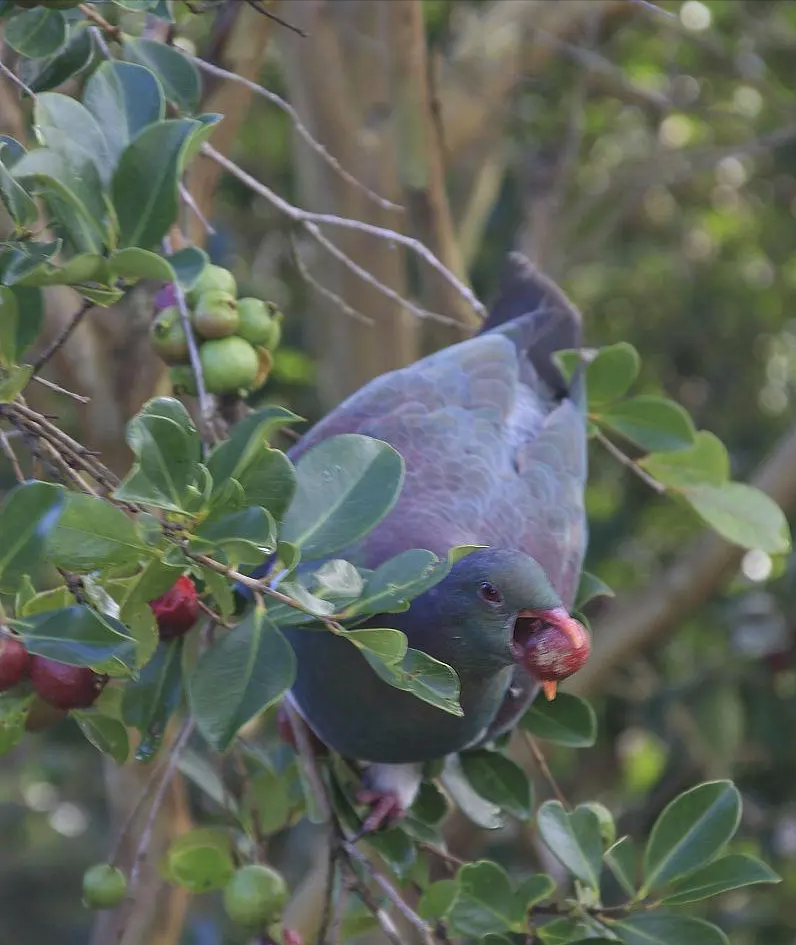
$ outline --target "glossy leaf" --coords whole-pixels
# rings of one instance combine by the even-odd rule
[[[202,655],[190,681],[190,701],[199,729],[210,744],[218,750],[225,750],[243,725],[275,702],[293,683],[295,676],[295,657],[291,646],[261,608],[256,605],[241,622]]]
[[[197,123],[187,119],[162,121],[145,128],[134,138],[121,154],[113,176],[111,187],[112,198],[119,225],[121,246],[150,249],[158,243],[176,220],[179,208],[178,171],[181,152]]]
[[[781,508],[767,495],[757,488],[738,482],[726,482],[718,486],[709,485],[693,486],[683,490],[684,497],[704,521],[728,541],[749,549],[759,549],[772,554],[780,554],[790,551],[791,539],[788,522]]]
[[[236,512],[209,517],[193,532],[196,536],[209,543],[211,547],[218,547],[224,550],[231,560],[237,563],[254,564],[259,563],[265,555],[271,554],[276,548],[276,526],[272,516],[264,509],[253,506]]]
[[[602,865],[603,843],[598,819],[592,811],[580,806],[569,814],[558,800],[550,800],[541,805],[537,814],[537,824],[542,839],[556,858],[575,876],[592,889],[598,889]]]
[[[18,485],[8,492],[0,509],[0,534],[4,537],[0,547],[0,592],[14,594],[23,576],[36,573],[43,558],[46,538],[58,516],[64,497],[64,491],[61,487],[47,483],[31,481]]]
[[[4,41],[17,52],[24,56],[32,58],[43,58],[54,55],[65,44],[67,36],[67,24],[64,16],[60,11],[42,6],[18,12],[6,23],[4,31]]]
[[[536,698],[521,720],[522,727],[538,738],[569,747],[590,747],[595,743],[597,732],[597,720],[593,709],[587,701],[579,697],[561,692],[552,703],[542,698]]]
[[[127,731],[123,723],[117,719],[93,710],[78,710],[71,713],[87,740],[102,753],[108,755],[119,764],[123,764],[127,759],[129,752],[129,740]]]
[[[117,165],[120,155],[134,138],[145,128],[162,120],[165,113],[165,97],[159,81],[150,70],[137,64],[110,60],[102,63],[96,70],[86,84],[83,96],[83,103],[94,116],[105,135],[113,166]]]
[[[512,760],[498,752],[482,750],[462,752],[460,758],[463,772],[478,794],[497,805],[502,810],[522,820],[530,819],[532,810],[532,792],[531,785],[525,772]]]
[[[100,179],[93,161],[89,160],[84,151],[72,147],[66,150],[57,151],[47,148],[38,148],[27,153],[12,169],[13,176],[32,193],[39,193],[49,206],[54,218],[65,230],[76,252],[102,254],[107,240],[105,221],[107,213]]]
[[[275,833],[283,828],[288,824],[297,805],[295,796],[291,793],[289,780],[284,773],[281,774],[267,768],[265,768],[252,778],[246,796],[248,807],[257,818],[260,833],[264,835]]]
[[[186,246],[166,257],[175,274],[177,280],[185,290],[190,289],[201,274],[208,261],[206,253],[200,248],[193,246]]]
[[[718,438],[707,431],[700,431],[696,434],[694,446],[688,449],[662,453],[652,453],[639,461],[640,465],[656,479],[665,485],[677,489],[703,485],[720,485],[728,480],[730,472],[729,459],[726,448]]]
[[[340,631],[340,635],[363,651],[367,651],[386,663],[391,665],[400,662],[405,658],[408,646],[406,636],[399,630],[391,628],[367,628]]]
[[[139,678],[125,685],[123,701],[123,717],[126,724],[133,726],[141,732],[142,738],[135,756],[138,762],[148,762],[155,756],[162,742],[168,722],[178,707],[182,694],[182,672],[181,663],[182,639],[159,643],[152,658],[142,670]]]
[[[400,454],[384,442],[356,434],[343,434],[323,441],[303,455],[297,465],[297,488],[292,502],[285,516],[280,537],[299,546],[304,560],[329,556],[356,541],[373,528],[392,508],[397,500],[403,482],[404,468]]]
[[[48,535],[46,546],[48,558],[56,565],[78,573],[83,573],[98,569],[137,563],[141,556],[150,552],[139,539],[134,522],[120,509],[104,499],[89,495],[69,492],[64,495],[64,500],[56,523]]]
[[[537,873],[529,876],[521,881],[515,895],[518,908],[521,914],[525,914],[528,910],[542,901],[551,897],[556,890],[556,883],[552,876],[545,873]]]
[[[420,917],[428,921],[435,920],[439,921],[446,918],[458,895],[459,887],[457,881],[453,879],[443,879],[430,884],[423,893],[418,904],[418,913]]]
[[[640,365],[640,360],[637,352],[633,346],[625,342],[599,348],[594,358],[586,367],[586,386],[589,408],[592,409],[612,402],[623,396],[636,378]]]
[[[36,694],[20,688],[16,688],[11,690],[0,693],[0,758],[12,750],[22,741],[25,734],[25,722],[32,703]]]
[[[175,280],[176,275],[170,263],[163,257],[153,252],[135,247],[129,247],[125,249],[115,251],[108,260],[108,267],[111,276],[133,282],[143,279],[168,282]]]
[[[586,921],[573,916],[569,916],[552,920],[539,928],[539,937],[543,945],[587,945],[605,945],[606,939],[600,936],[594,928]]]
[[[348,599],[357,597],[361,594],[364,587],[364,581],[357,568],[350,563],[342,559],[333,559],[323,564],[313,575],[313,579],[316,593],[332,600]]]
[[[592,600],[602,597],[615,597],[614,591],[598,577],[586,571],[582,571],[575,599],[575,609],[582,610],[585,605]]]
[[[718,859],[678,881],[670,887],[670,891],[661,901],[668,905],[682,905],[699,901],[736,889],[757,884],[769,884],[781,882],[781,878],[762,861],[746,854],[731,854]]]
[[[125,58],[145,66],[157,75],[163,86],[167,100],[180,112],[191,113],[195,111],[201,100],[202,84],[199,72],[190,60],[177,48],[154,40],[126,37],[124,43],[124,52]]]
[[[464,774],[459,755],[450,755],[445,760],[443,770],[440,776],[441,783],[456,805],[466,817],[476,825],[484,829],[491,830],[497,829],[502,825],[503,821],[499,807],[478,795]]]
[[[449,913],[450,924],[461,934],[478,938],[491,933],[499,933],[509,929],[522,918],[509,878],[505,872],[497,863],[483,860],[463,865],[457,876],[458,893]]]
[[[741,796],[732,781],[720,780],[698,785],[675,798],[662,812],[654,824],[646,846],[643,865],[645,891],[658,888],[704,865],[717,856],[736,831],[741,817]]]
[[[456,716],[464,715],[459,703],[460,683],[454,669],[421,651],[409,648],[400,663],[386,663],[367,650],[362,651],[366,659],[382,680],[397,688],[411,693],[421,700]]]
[[[46,92],[37,96],[34,112],[35,130],[40,143],[59,152],[73,148],[79,151],[82,157],[96,168],[99,179],[106,185],[110,180],[112,168],[110,154],[105,136],[91,112],[82,104],[70,96],[55,92]]]
[[[134,668],[136,651],[135,642],[124,625],[112,617],[100,614],[83,604],[74,605],[28,617],[15,624],[21,631],[25,645],[29,652],[71,665],[104,668],[110,664],[117,664],[121,667]]]
[[[671,914],[661,911],[639,912],[619,921],[611,921],[608,926],[618,935],[624,945],[729,945],[729,941],[723,932],[714,925],[696,918]]]
[[[208,827],[195,829],[177,838],[171,845],[167,853],[164,865],[164,873],[170,881],[183,887],[195,894],[204,893],[223,888],[230,881],[235,869],[232,841],[229,833],[225,829]]]
[[[43,60],[23,60],[18,67],[20,77],[34,93],[40,93],[60,86],[83,71],[91,61],[94,50],[90,30],[80,27],[73,29],[66,45],[52,56]]]
[[[672,451],[688,449],[694,444],[696,433],[690,415],[674,401],[666,398],[643,395],[618,402],[600,410],[596,417],[599,425],[617,433],[645,451]]]
[[[624,836],[611,845],[604,855],[605,863],[621,887],[632,898],[636,894],[639,857],[639,852],[635,842],[630,836]]]
[[[407,608],[409,601],[432,586],[443,578],[449,569],[446,565],[442,565],[438,557],[431,552],[423,549],[409,549],[382,564],[368,576],[361,597],[344,611],[344,619],[358,614],[399,612]]]
[[[0,140],[0,199],[16,225],[22,227],[31,227],[38,218],[38,210],[35,203],[22,186],[13,177],[6,162],[11,158],[7,144]]]

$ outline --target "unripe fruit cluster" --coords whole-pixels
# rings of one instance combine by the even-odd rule
[[[253,390],[264,384],[272,365],[271,352],[277,348],[281,338],[282,315],[273,304],[254,298],[237,298],[237,287],[233,274],[221,266],[207,265],[194,286],[186,295],[191,323],[199,345],[199,357],[206,390],[214,394],[231,394]],[[197,394],[196,382],[189,360],[188,342],[173,287],[168,285],[157,295],[156,306],[159,310],[152,324],[150,336],[155,351],[170,367],[170,377],[175,393]]]

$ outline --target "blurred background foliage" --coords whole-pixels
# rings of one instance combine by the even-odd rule
[[[666,391],[691,412],[698,426],[717,433],[730,449],[734,477],[746,479],[793,423],[796,391],[796,4],[787,0],[716,0],[652,3],[592,0],[423,0],[427,51],[432,78],[431,109],[445,172],[455,251],[481,299],[492,298],[507,250],[520,248],[559,281],[584,314],[588,344],[630,341],[644,358],[638,392]],[[592,695],[601,724],[598,745],[588,750],[550,749],[548,760],[570,800],[599,798],[618,816],[620,829],[642,836],[671,797],[700,778],[733,777],[745,796],[741,848],[764,856],[785,879],[780,886],[729,894],[708,907],[737,945],[792,945],[796,940],[796,576],[793,563],[750,551],[734,578],[678,624],[676,633],[612,670]],[[216,18],[178,11],[177,42],[231,69],[242,71],[294,104],[306,125],[352,173],[376,191],[398,201],[408,176],[401,155],[401,77],[408,75],[402,32],[388,28],[394,0],[286,0],[275,7],[282,18],[308,31],[304,39],[234,2]],[[367,378],[462,336],[438,330],[346,276],[268,203],[228,176],[209,181],[198,179],[215,231],[205,243],[214,260],[233,269],[242,292],[276,300],[286,313],[286,333],[266,395],[313,420]],[[107,792],[127,788],[109,779],[98,756],[67,723],[23,745],[0,763],[0,945],[82,945],[90,935],[90,916],[78,907],[82,868],[105,855],[113,840]],[[650,588],[702,528],[691,512],[654,492],[594,444],[588,498],[592,537],[587,565],[621,595]],[[353,192],[297,141],[290,118],[272,104],[212,79],[206,86],[207,109],[225,111],[231,139],[222,150],[266,185],[298,205],[398,227],[424,240],[429,234]],[[72,389],[109,392],[115,416],[75,412],[73,426],[103,447],[120,441],[123,420],[164,382],[141,340],[151,311],[144,289],[120,326],[100,311],[58,367]],[[352,257],[429,308],[445,312],[445,293],[425,281],[397,249],[357,233],[345,234]],[[487,837],[454,820],[449,831],[452,849],[496,857],[510,866],[539,864],[542,855],[531,834],[515,825]],[[211,901],[189,923],[181,939],[162,927],[153,941],[215,945],[222,938]],[[316,279],[376,323],[367,327],[308,285],[294,263],[295,250]],[[9,87],[2,89],[4,131],[19,133],[29,119],[29,106]],[[306,865],[305,835],[275,841],[298,876]],[[532,770],[540,797],[549,789],[519,745],[516,756]],[[51,320],[55,327],[71,302],[53,298]],[[132,394],[124,387],[131,359],[139,380]]]

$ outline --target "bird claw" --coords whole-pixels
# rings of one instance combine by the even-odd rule
[[[396,793],[363,789],[357,792],[356,797],[358,802],[370,806],[371,810],[354,838],[355,842],[366,835],[391,826],[404,817],[406,812],[401,805],[400,799]]]

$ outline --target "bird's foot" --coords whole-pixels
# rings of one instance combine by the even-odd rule
[[[405,816],[406,812],[397,793],[390,791],[380,791],[363,788],[357,792],[356,798],[359,803],[370,806],[370,812],[363,822],[362,826],[353,839],[354,843],[366,835],[388,827],[392,826]]]

